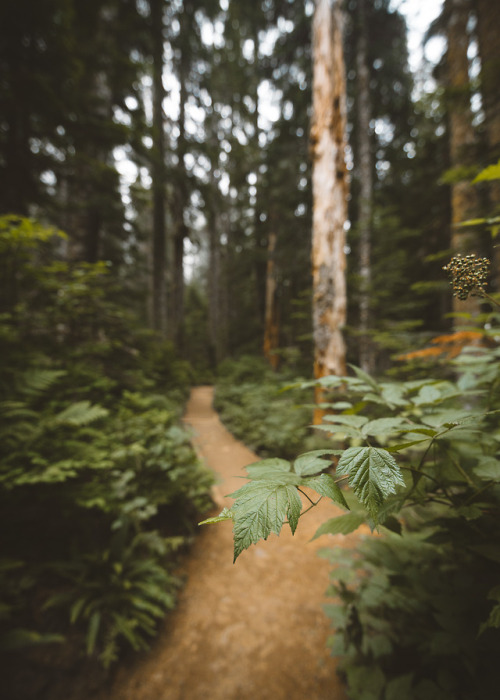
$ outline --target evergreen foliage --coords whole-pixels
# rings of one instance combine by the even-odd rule
[[[53,256],[59,236],[31,221],[12,216],[1,219],[2,279],[16,279],[16,288],[10,288],[0,321],[0,336],[2,348],[0,421],[0,514],[3,539],[1,570],[2,597],[1,622],[2,648],[11,651],[35,644],[60,642],[68,635],[80,640],[81,648],[107,666],[115,661],[123,644],[142,650],[155,631],[156,623],[173,606],[179,582],[172,573],[176,550],[188,543],[196,514],[210,507],[211,476],[200,465],[190,445],[188,434],[178,424],[189,377],[186,365],[139,328],[131,315],[113,301],[113,281],[104,263],[68,264]]]

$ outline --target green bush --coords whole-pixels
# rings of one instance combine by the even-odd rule
[[[305,495],[313,506],[316,502],[305,487],[351,511],[322,523],[316,535],[351,533],[364,521],[383,536],[367,539],[356,556],[341,550],[331,555],[336,567],[330,592],[338,601],[327,609],[337,630],[332,649],[343,657],[340,665],[352,700],[434,699],[439,700],[493,700],[498,694],[500,671],[496,662],[500,640],[500,350],[497,343],[500,317],[490,313],[478,344],[465,348],[453,362],[453,378],[424,378],[404,381],[376,380],[355,367],[353,377],[325,377],[318,382],[330,395],[323,422],[318,428],[327,434],[331,447],[303,454],[292,462],[274,457],[246,468],[250,480],[234,493],[234,505],[209,522],[232,519],[235,560],[245,548],[288,524],[293,534],[307,508],[303,510],[299,494]],[[340,491],[340,484],[349,485],[350,491]]]
[[[337,603],[325,607],[336,631],[331,642],[333,654],[341,656],[338,669],[346,679],[350,697],[356,700],[470,700],[474,698],[489,700],[497,698],[500,675],[497,664],[500,630],[488,624],[499,620],[498,609],[494,613],[491,608],[500,597],[500,568],[498,539],[491,533],[483,543],[497,559],[479,553],[480,545],[471,543],[470,526],[457,517],[453,523],[429,523],[429,529],[401,535],[386,532],[382,538],[366,539],[359,547],[357,560],[353,561],[353,554],[339,549],[325,552],[334,566],[329,594],[336,597]],[[455,530],[455,538],[449,538],[450,530]],[[464,534],[464,542],[458,542],[460,533]]]
[[[8,281],[0,322],[1,364],[0,371],[0,526],[2,533],[0,632],[2,648],[11,652],[34,644],[60,642],[67,634],[78,637],[81,648],[107,666],[116,659],[123,644],[141,650],[154,632],[156,621],[173,606],[179,582],[172,573],[177,550],[191,539],[197,516],[211,506],[209,492],[213,477],[201,466],[179,421],[189,384],[190,368],[174,356],[173,350],[139,327],[134,318],[117,303],[112,276],[105,265],[74,265],[54,260],[58,239],[32,221],[8,216],[0,219],[1,278]]]

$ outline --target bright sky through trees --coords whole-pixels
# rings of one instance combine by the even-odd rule
[[[393,5],[394,9],[398,9],[406,18],[408,29],[408,44],[410,65],[413,71],[418,70],[424,57],[433,63],[439,60],[443,50],[443,42],[439,39],[432,39],[427,45],[424,52],[422,42],[423,36],[433,21],[438,17],[441,12],[442,6],[442,0],[394,0]]]

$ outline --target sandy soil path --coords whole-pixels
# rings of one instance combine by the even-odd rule
[[[324,645],[330,633],[329,624],[321,609],[328,582],[329,564],[315,555],[318,547],[334,544],[332,536],[309,542],[319,524],[339,511],[332,505],[323,501],[300,521],[296,535],[292,537],[287,526],[279,538],[274,536],[243,553],[234,566],[232,562],[232,535],[230,522],[203,527],[183,567],[186,582],[176,610],[169,618],[152,650],[118,674],[109,697],[113,700],[345,700],[346,695],[335,673],[335,662]],[[184,421],[193,428],[193,442],[198,453],[220,478],[213,494],[220,507],[231,502],[224,496],[242,485],[243,467],[257,459],[253,453],[233,438],[222,425],[211,407],[213,394],[211,387],[198,387],[193,390]],[[335,539],[338,546],[348,546],[353,540],[338,535]]]

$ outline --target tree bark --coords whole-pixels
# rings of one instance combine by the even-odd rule
[[[472,122],[470,95],[469,62],[467,54],[469,39],[467,28],[470,11],[470,0],[448,0],[449,18],[447,28],[447,53],[446,57],[449,101],[449,134],[450,164],[453,169],[474,164],[476,156],[476,137]],[[477,246],[473,236],[468,229],[460,228],[459,223],[471,218],[477,213],[478,201],[476,190],[467,179],[452,184],[451,191],[452,225],[451,244],[453,254],[474,252]],[[473,315],[479,314],[480,304],[477,297],[470,297],[465,302],[453,297],[453,311],[457,313],[469,313]]]
[[[481,72],[480,76],[482,97],[489,151],[492,162],[497,162],[500,158],[500,92],[499,87],[500,65],[500,6],[497,0],[476,0],[477,22],[478,20],[477,30],[481,63]]]
[[[179,133],[177,145],[178,172],[173,210],[174,215],[171,276],[170,336],[180,351],[183,345],[184,309],[184,241],[188,236],[188,230],[183,217],[188,204],[188,180],[185,163],[187,148],[185,124],[186,118],[186,105],[188,97],[188,85],[189,67],[192,59],[189,41],[194,14],[194,9],[190,0],[184,0],[183,11],[180,15],[180,40],[178,64],[179,94],[179,114],[178,123]]]
[[[215,368],[224,358],[226,354],[227,312],[225,289],[225,276],[222,263],[221,244],[221,238],[222,220],[220,214],[217,210],[217,202],[216,189],[219,181],[212,175],[212,184],[214,191],[211,202],[207,210],[207,215],[209,230],[209,263],[208,286],[209,310],[209,330],[212,364]]]
[[[500,74],[500,6],[496,0],[476,0],[477,26],[477,32],[481,65],[480,82],[485,120],[484,125],[488,158],[489,163],[497,163],[500,159],[500,91],[498,81]],[[487,215],[498,214],[500,209],[500,182],[494,181],[488,183],[488,210]],[[497,238],[493,242],[492,255],[493,283],[496,291],[500,292],[500,251]]]
[[[276,352],[279,346],[279,331],[278,310],[276,301],[276,293],[277,287],[275,254],[277,235],[275,231],[271,231],[268,238],[268,252],[266,276],[265,313],[265,325],[263,349],[264,355],[274,370],[278,369],[279,361],[279,357]]]
[[[345,225],[347,217],[347,193],[348,189],[345,154],[346,100],[341,24],[341,17],[337,2],[332,4],[331,0],[317,0],[313,21],[313,117],[311,126],[313,209],[312,271],[313,279],[313,333],[315,350],[314,374],[317,379],[330,374],[345,375],[345,347],[342,329],[346,321],[345,242]],[[316,393],[316,403],[321,402],[322,392],[318,389]],[[318,411],[314,420],[321,419]]]
[[[372,373],[374,369],[374,361],[373,350],[368,333],[370,326],[371,249],[373,206],[373,164],[370,134],[371,108],[370,91],[370,75],[367,51],[367,34],[365,0],[358,0],[358,43],[356,56],[357,78],[357,110],[358,132],[358,168],[360,188],[358,225],[359,237],[359,258],[358,265],[360,281],[359,322],[359,359],[360,367],[368,373]]]
[[[166,96],[163,80],[164,54],[164,19],[163,14],[164,4],[163,0],[150,0],[151,22],[151,27],[153,46],[152,54],[153,62],[153,123],[152,136],[153,140],[152,159],[153,219],[152,245],[153,259],[153,297],[152,301],[153,327],[163,335],[166,335],[166,249],[165,196],[166,177],[165,168],[165,147],[163,102]]]

